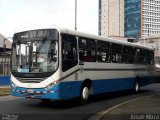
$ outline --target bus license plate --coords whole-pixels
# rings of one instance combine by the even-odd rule
[[[28,93],[33,93],[33,89],[28,89]]]

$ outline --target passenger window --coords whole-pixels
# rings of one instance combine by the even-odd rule
[[[134,54],[135,58],[134,59],[135,63],[141,64],[142,62],[143,64],[143,53],[142,49],[138,48],[135,48],[134,52],[135,50]]]
[[[63,34],[62,37],[62,70],[63,72],[73,67],[78,64],[77,53],[77,40],[75,36],[67,35]]]
[[[144,56],[145,54],[144,59],[144,63],[147,64],[153,64],[154,62],[154,51],[144,50]]]
[[[119,44],[112,43],[112,62],[115,63],[122,63],[123,61],[123,46],[121,45],[117,45]]]
[[[111,57],[110,56],[110,43],[101,41],[98,41],[97,44],[97,61],[100,62],[110,62],[111,58],[110,60]]]
[[[150,64],[149,62],[150,60],[150,56],[149,58],[150,54],[149,56],[149,51],[144,49],[143,52],[143,64]]]
[[[95,40],[88,39],[84,38],[79,38],[79,59],[80,61],[91,62],[95,62],[96,60],[96,44]]]
[[[132,46],[131,47],[127,46],[124,46],[124,63],[129,64],[133,64],[134,62],[134,53],[133,55],[134,51],[134,50]]]

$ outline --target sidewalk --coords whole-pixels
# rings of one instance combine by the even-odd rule
[[[8,85],[4,85],[6,86],[0,86],[0,88],[10,88],[10,86]]]
[[[155,94],[157,95],[153,95],[151,96],[145,97],[122,104],[110,111],[106,112],[107,113],[103,115],[100,120],[160,120],[160,94]]]

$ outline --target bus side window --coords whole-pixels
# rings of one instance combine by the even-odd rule
[[[112,62],[115,63],[122,63],[123,61],[123,46],[118,44],[112,43]]]
[[[148,59],[149,61],[148,56],[149,58],[148,54],[148,50],[144,49],[143,50],[143,64],[148,64]]]
[[[150,55],[149,56],[148,64],[154,64],[154,51],[149,51]]]
[[[68,35],[62,34],[62,71],[64,72],[68,70],[78,64],[77,49],[77,40],[75,36]]]
[[[100,62],[110,62],[110,43],[102,41],[97,41],[97,61]]]
[[[135,59],[134,57],[135,63],[140,64],[144,63],[143,62],[143,54],[142,56],[143,52],[142,54],[142,49],[138,48],[135,48],[134,53]]]
[[[132,46],[124,46],[124,59],[123,59],[125,64],[133,64],[134,62],[134,54],[133,56],[134,51],[133,53],[134,50]]]
[[[83,61],[84,54],[83,51],[79,51],[79,60],[82,61]]]
[[[79,38],[79,59],[80,61],[89,62],[95,62],[96,60],[96,44],[95,40],[93,40],[85,38]]]

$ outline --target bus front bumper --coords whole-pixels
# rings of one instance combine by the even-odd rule
[[[19,87],[13,88],[11,85],[12,94],[13,96],[22,97],[30,98],[41,99],[52,99],[56,100],[60,99],[60,96],[58,86],[56,88],[56,86],[53,88],[49,90],[47,90],[44,88],[34,88],[32,89],[28,88],[23,88]]]

